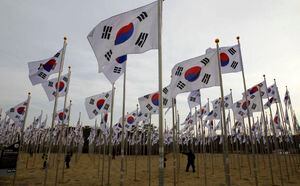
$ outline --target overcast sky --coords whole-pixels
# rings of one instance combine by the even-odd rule
[[[69,97],[73,100],[71,122],[76,122],[78,118],[78,113],[82,111],[82,120],[85,124],[93,125],[94,121],[89,120],[84,105],[84,99],[89,96],[110,90],[112,86],[103,74],[97,73],[98,68],[96,59],[86,37],[93,27],[101,21],[117,14],[148,4],[154,0],[53,0],[49,1],[39,0],[0,0],[0,20],[1,24],[0,45],[0,107],[6,110],[26,99],[28,90],[32,93],[32,98],[28,121],[32,121],[33,117],[38,115],[41,109],[50,116],[53,109],[53,102],[49,103],[46,94],[40,85],[32,86],[28,77],[28,62],[47,58],[51,56],[62,47],[64,35],[68,37],[68,45],[65,60],[65,73],[68,65],[72,66],[72,73]],[[249,87],[262,81],[262,75],[266,74],[268,86],[273,83],[273,77],[277,80],[281,96],[283,97],[287,85],[291,95],[293,106],[299,118],[300,91],[299,74],[300,65],[299,58],[300,50],[299,46],[300,40],[300,0],[285,1],[281,0],[254,0],[250,1],[232,0],[223,1],[217,0],[202,1],[196,0],[165,0],[163,10],[163,81],[166,86],[170,80],[171,69],[175,64],[184,60],[204,54],[207,47],[214,47],[214,39],[219,37],[221,46],[236,45],[236,35],[241,36],[242,51],[247,85]],[[137,98],[144,95],[158,90],[157,59],[157,51],[153,50],[142,54],[128,56],[127,77],[126,111],[131,112],[136,108]],[[242,90],[242,78],[241,73],[223,75],[225,94],[229,93],[229,88],[233,89],[234,100],[240,99]],[[115,123],[121,115],[122,91],[122,78],[116,82]],[[182,119],[188,113],[187,94],[180,94],[178,98],[178,107]],[[219,96],[219,87],[201,90],[203,103],[209,98],[213,99]],[[62,108],[63,98],[59,98],[59,105],[58,110]],[[166,117],[169,124],[171,111]]]

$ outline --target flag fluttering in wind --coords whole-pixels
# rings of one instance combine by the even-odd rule
[[[18,124],[21,128],[24,122],[25,113],[28,105],[28,102],[26,101],[23,102],[11,108],[7,111],[6,112],[6,113],[10,119],[11,119],[17,124]]]
[[[210,52],[210,53],[184,61],[177,64],[172,68],[171,82],[170,86],[172,97],[176,97],[177,94],[191,91],[196,90],[203,88],[207,88],[220,85],[220,82],[218,73],[218,69],[217,52]]]
[[[268,90],[266,83],[266,81],[264,81],[260,83],[256,85],[255,85],[247,90],[248,95],[252,100],[251,96],[252,96],[259,92],[259,87],[260,89],[262,99],[263,98],[268,98],[267,92]],[[257,98],[259,98],[258,95]]]
[[[238,45],[233,45],[235,46],[221,47],[219,49],[220,60],[221,70],[222,74],[238,72],[242,71],[242,66],[240,54],[239,47]],[[208,48],[206,51],[206,53],[216,52],[216,49]]]
[[[188,97],[188,102],[190,110],[191,109],[199,105],[200,105],[201,101],[200,90],[193,90],[195,91],[191,91]]]
[[[96,117],[99,113],[104,113],[109,112],[111,102],[112,92],[113,91],[110,91],[106,92],[89,97],[88,96],[85,100],[85,105],[87,113],[90,119],[92,119]]]
[[[34,85],[45,82],[49,77],[52,74],[57,73],[59,72],[62,54],[62,50],[64,49],[62,49],[56,53],[53,57],[46,59],[38,61],[30,62],[28,63],[29,73],[29,78],[32,84],[33,85]]]
[[[158,48],[158,22],[157,24],[158,16],[158,3],[156,0],[155,2],[139,8],[117,15],[100,22],[88,35],[87,37],[94,52],[96,56],[99,65],[98,71],[103,73],[106,65],[115,63],[116,64],[120,63],[119,59],[124,57],[124,55],[129,54],[133,54],[142,53],[149,50]],[[121,60],[121,63],[126,61]]]
[[[56,90],[58,87],[58,97],[62,97],[66,95],[67,89],[69,82],[68,74],[64,74],[66,75],[61,76],[59,84],[58,82],[58,78],[54,78],[47,81],[43,83],[42,82],[42,87],[43,87],[47,95],[49,101],[53,101],[55,98]]]
[[[291,103],[290,94],[289,96],[289,92],[287,89],[284,97],[284,102],[286,106],[286,107],[290,107]]]
[[[138,98],[139,103],[140,107],[142,113],[155,113],[158,111],[159,107],[159,100],[160,96],[158,92],[153,92],[155,93],[148,94],[142,97]],[[164,87],[162,93],[163,91],[163,108],[168,108],[172,106],[172,99],[170,96],[170,87],[168,86],[166,87]]]
[[[64,124],[69,120],[70,114],[70,105],[66,108],[58,111],[55,118],[55,121],[57,121],[57,124]]]

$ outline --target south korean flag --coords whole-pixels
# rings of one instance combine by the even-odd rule
[[[193,90],[195,91],[191,91],[188,97],[188,102],[190,110],[191,109],[199,105],[200,105],[201,101],[200,92],[200,90]]]
[[[242,69],[241,59],[239,47],[238,45],[233,45],[235,46],[221,47],[219,49],[220,58],[221,70],[222,74],[239,72],[243,70]],[[206,51],[206,53],[215,52],[216,50],[217,49],[208,48]]]
[[[69,78],[68,74],[64,74],[66,75],[61,76],[59,84],[58,82],[58,78],[54,78],[47,81],[43,83],[42,82],[42,87],[43,87],[47,95],[49,101],[53,101],[55,98],[56,93],[56,89],[58,89],[58,97],[62,97],[65,96],[68,89],[69,83]]]
[[[267,90],[269,98],[270,97],[273,97],[277,102],[279,100],[279,96],[278,89],[276,85],[277,84],[272,84],[274,85],[269,86]]]
[[[56,120],[57,124],[61,125],[62,124],[66,124],[68,122],[70,115],[70,106],[71,106],[70,104],[67,108],[59,110],[56,115],[55,118],[55,122]]]
[[[159,109],[159,103],[160,97],[159,92],[155,92],[155,93],[148,94],[142,97],[138,98],[139,104],[141,108],[141,112],[144,113],[157,113],[157,112]],[[162,95],[163,101],[163,108],[168,108],[172,106],[172,99],[170,96],[170,90],[169,86],[165,87],[164,87],[162,91],[163,93],[163,97]]]
[[[15,123],[21,127],[23,126],[24,122],[25,113],[28,105],[28,102],[26,101],[23,102],[11,108],[7,111],[6,112],[6,113],[10,119],[12,119]]]
[[[111,63],[118,58],[126,54],[136,54],[145,52],[149,50],[158,48],[158,1],[139,8],[117,15],[100,22],[88,35],[87,37],[94,52],[96,56],[98,63],[98,70],[101,74],[107,64]]]
[[[114,60],[112,60],[112,62],[108,64],[103,67],[103,73],[105,76],[112,84],[116,82],[119,78],[119,77],[123,75],[126,67],[127,55],[124,55],[119,57]]]
[[[53,57],[46,59],[38,61],[30,62],[28,63],[29,73],[29,78],[32,84],[33,85],[34,85],[45,82],[49,77],[51,74],[58,73],[59,71],[61,62],[62,54],[63,49],[62,49],[56,53]]]
[[[89,97],[88,96],[85,100],[85,105],[87,113],[90,119],[92,119],[94,118],[101,113],[111,112],[110,111],[110,107],[111,101],[112,91],[108,91],[110,92],[106,92]]]
[[[219,74],[218,62],[217,57],[217,52],[212,52],[204,55],[187,60],[179,63],[174,66],[172,70],[171,81],[170,88],[172,93],[172,97],[175,98],[177,94],[191,91],[196,90],[203,88],[207,88],[220,85]]]

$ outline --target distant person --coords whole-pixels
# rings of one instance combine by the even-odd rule
[[[47,165],[47,154],[45,153],[44,152],[42,156],[43,162],[43,169],[45,169]]]
[[[70,164],[71,159],[71,155],[72,157],[71,153],[67,153],[65,157],[66,168],[69,169],[70,167],[69,162]]]
[[[181,153],[187,155],[187,161],[186,172],[190,171],[189,170],[189,168],[191,165],[194,173],[195,171],[195,155],[194,153],[190,148],[188,153]]]

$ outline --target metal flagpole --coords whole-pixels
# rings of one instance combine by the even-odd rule
[[[60,135],[59,144],[58,144],[59,146],[57,162],[55,181],[55,185],[57,185],[58,177],[58,172],[60,161],[61,156],[60,155],[62,148],[61,150],[62,146],[61,141],[63,137],[65,125],[64,120],[65,122],[65,117],[66,115],[67,117],[66,108],[67,101],[69,88],[71,73],[71,68],[69,65],[68,70],[68,80],[67,84],[65,97],[64,101],[63,112],[65,116],[64,117],[63,115],[62,124],[61,133]],[[63,170],[62,174],[65,174],[63,173],[64,171],[64,161],[62,161],[63,165]],[[58,88],[60,85],[60,81],[58,81],[57,84]],[[70,102],[70,108],[71,106],[71,100]],[[68,111],[69,113],[71,112],[69,111]]]
[[[230,173],[228,155],[228,147],[227,132],[225,124],[225,114],[224,99],[223,86],[222,79],[220,62],[219,47],[219,39],[217,39],[215,40],[217,51],[218,66],[219,74],[220,85],[221,99],[222,116],[221,121],[221,129],[223,132],[223,157],[224,169],[226,185],[228,186],[231,185],[230,178]]]
[[[279,150],[279,147],[276,135],[275,127],[274,126],[273,117],[272,113],[271,106],[269,106],[270,117],[271,117],[270,119],[271,129],[273,132],[273,139],[275,147],[275,150]],[[281,183],[282,186],[284,185],[283,181],[283,177],[281,167],[281,163],[280,158],[278,153],[278,151],[275,155],[279,168],[280,177]],[[269,103],[269,98],[268,91],[266,91],[268,101]],[[265,75],[264,74],[263,76],[265,83],[266,81]]]
[[[134,134],[134,139],[135,155],[135,159],[134,168],[135,166],[134,170],[135,168],[134,173],[134,181],[137,181],[136,175],[137,171],[137,136],[138,128],[138,124],[136,121],[136,126]],[[137,107],[135,120],[137,120],[138,114],[138,108],[139,110],[138,105],[137,103],[136,107]]]
[[[176,184],[176,170],[177,172],[176,167],[176,162],[177,164],[176,157],[176,141],[175,137],[176,129],[175,119],[176,115],[174,105],[174,100],[172,97],[172,121],[173,125],[172,128],[173,126],[172,132],[173,130],[173,146],[172,144],[173,148],[173,185],[175,186]]]
[[[148,131],[147,140],[147,160],[148,176],[148,186],[152,185],[151,184],[151,149],[150,151],[151,145],[151,139],[152,127],[151,122],[152,116],[150,113],[150,120],[148,125],[148,129],[147,133]]]
[[[195,107],[195,123],[196,133],[196,137],[197,147],[195,144],[195,147],[197,154],[196,156],[197,160],[196,159],[197,163],[197,170],[198,172],[197,177],[200,178],[200,168],[199,157],[200,157],[199,155],[200,151],[199,153],[199,148],[198,148],[200,143],[199,142],[199,134],[197,122],[198,122],[197,119],[198,115],[197,117],[197,107]]]
[[[46,158],[46,164],[44,180],[44,186],[46,186],[48,173],[49,164],[48,162],[50,158],[50,156],[52,145],[52,134],[55,120],[57,108],[58,95],[59,91],[59,86],[56,87],[56,88],[54,104],[52,116],[52,121],[50,131],[50,138],[49,142],[47,155]],[[67,43],[67,39],[68,38],[64,37],[64,42],[63,47],[62,54],[59,71],[58,74],[57,82],[60,82],[61,74],[63,70],[64,60]]]
[[[13,185],[14,186],[15,184],[16,179],[17,175],[17,168],[18,162],[20,158],[20,155],[19,155],[21,147],[22,147],[23,143],[23,139],[25,126],[27,118],[29,107],[31,98],[31,94],[29,91],[28,95],[26,108],[24,118],[23,124],[21,129],[20,140],[20,144],[18,152],[18,156],[16,164],[16,171],[14,175],[13,182],[12,186]],[[7,116],[6,114],[4,121],[5,122],[6,120],[6,116]]]
[[[200,97],[200,122],[202,134],[202,149],[203,157],[204,173],[203,171],[204,177],[204,186],[208,185],[207,184],[206,165],[206,155],[205,140],[205,130],[202,117],[203,117],[202,109],[201,100],[201,95]],[[209,101],[208,102],[209,104]]]
[[[246,103],[247,107],[247,115],[249,128],[250,140],[252,148],[252,153],[253,165],[253,169],[255,181],[256,186],[258,185],[257,168],[255,157],[255,147],[253,143],[252,136],[251,125],[250,114],[248,102],[248,93],[247,93],[245,77],[244,68],[242,58],[241,52],[240,41],[239,42],[240,37],[238,36],[237,38],[239,49],[240,54],[240,58],[242,70],[243,85],[244,91],[244,99]],[[247,142],[245,145],[247,146]],[[251,166],[248,167],[251,168]],[[248,157],[248,154],[247,155]]]
[[[122,112],[122,118],[121,125],[122,123],[121,140],[121,161],[120,178],[120,186],[123,186],[124,184],[124,178],[125,168],[124,155],[125,141],[124,143],[125,121],[125,114],[126,94],[126,67],[124,68],[123,85],[123,95]]]
[[[112,90],[111,107],[110,124],[109,142],[108,146],[109,150],[109,154],[108,169],[108,181],[107,185],[109,186],[110,184],[110,171],[111,167],[112,151],[112,143],[113,127],[112,129],[113,121],[113,114],[114,98],[115,91],[114,82],[112,85]]]
[[[164,147],[163,128],[163,104],[162,89],[162,16],[163,0],[158,0],[158,47],[158,72],[159,82],[158,80],[159,88],[159,135],[159,186],[163,186],[164,184]]]
[[[240,159],[241,161],[241,155],[239,147],[238,149],[239,145],[238,142],[239,144],[239,142],[236,136],[236,143],[235,141],[236,145],[237,156],[236,158],[238,162],[238,166],[239,176],[240,180],[242,178],[241,173],[241,163]],[[235,134],[236,132],[236,127],[235,125],[236,121],[235,117],[235,113],[233,111],[233,118],[235,130]],[[232,93],[232,89],[230,89],[231,99],[233,101]]]

